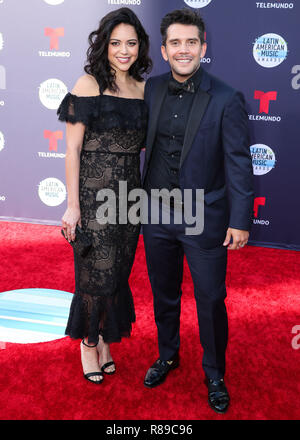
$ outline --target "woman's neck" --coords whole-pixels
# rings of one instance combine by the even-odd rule
[[[131,76],[130,76],[128,71],[124,72],[120,71],[116,71],[115,77],[115,81],[117,85],[126,85],[130,83],[131,81]]]

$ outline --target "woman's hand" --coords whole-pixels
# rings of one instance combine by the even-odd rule
[[[62,227],[67,238],[69,242],[75,240],[75,229],[77,224],[81,225],[81,216],[80,209],[78,208],[72,208],[68,207],[63,216],[62,221]]]

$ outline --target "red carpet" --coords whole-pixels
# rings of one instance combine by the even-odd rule
[[[105,380],[100,387],[83,380],[79,354],[79,342],[65,338],[55,341],[37,344],[7,344],[5,349],[0,350],[0,418],[21,420],[54,419],[155,420],[230,419],[284,419],[295,420],[300,418],[299,395],[300,350],[292,349],[292,328],[300,323],[300,252],[251,247],[229,252],[227,305],[229,317],[229,343],[227,353],[227,368],[226,381],[231,397],[231,406],[226,415],[217,415],[207,405],[207,389],[203,383],[203,371],[201,365],[202,351],[197,330],[196,312],[190,273],[186,267],[183,289],[181,329],[181,367],[170,374],[167,381],[158,388],[151,390],[144,388],[143,381],[146,370],[157,357],[156,332],[153,316],[152,297],[146,270],[142,237],[139,244],[131,280],[135,302],[137,319],[131,339],[123,339],[122,344],[113,344],[111,350],[118,370],[115,376],[105,376]],[[71,249],[61,236],[58,227],[0,222],[1,256],[0,291],[36,287],[62,290],[72,292],[74,288],[72,255]]]

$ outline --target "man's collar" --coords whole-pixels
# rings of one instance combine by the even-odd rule
[[[195,73],[187,80],[185,81],[187,82],[192,81],[194,84],[194,89],[197,90],[201,83],[202,77],[202,69],[200,64],[199,67]],[[172,71],[170,77],[171,78],[179,83],[173,76]]]

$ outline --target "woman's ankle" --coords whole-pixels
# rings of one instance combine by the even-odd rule
[[[95,343],[91,342],[88,341],[88,337],[85,338],[81,340],[83,341],[81,341],[83,345],[89,348],[93,348],[97,347],[98,343],[99,342]]]

